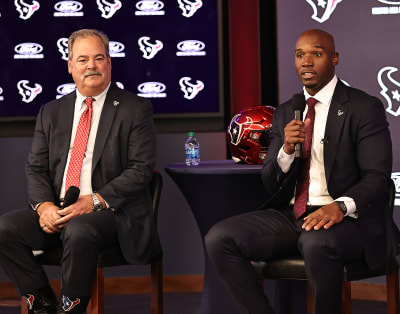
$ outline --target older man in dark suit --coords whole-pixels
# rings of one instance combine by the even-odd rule
[[[316,314],[339,314],[341,310],[341,290],[343,278],[343,264],[364,258],[371,269],[384,265],[394,248],[387,244],[393,242],[393,222],[388,209],[389,180],[391,180],[392,156],[391,141],[383,105],[378,99],[358,90],[344,85],[335,75],[335,68],[339,60],[339,54],[335,51],[334,38],[323,30],[307,30],[298,38],[295,50],[295,64],[298,75],[304,86],[303,94],[308,103],[304,110],[305,121],[293,119],[293,109],[291,100],[277,107],[274,117],[270,144],[262,172],[262,179],[271,197],[262,210],[257,211],[230,218],[213,226],[206,237],[206,245],[209,256],[222,280],[236,303],[240,313],[257,314],[274,313],[258,282],[257,278],[249,260],[269,260],[301,253],[304,257],[307,275],[313,291]],[[295,146],[298,142],[304,145],[301,158],[295,158]]]
[[[83,313],[89,300],[91,283],[97,264],[98,252],[104,248],[119,245],[126,260],[131,263],[146,263],[162,253],[157,233],[153,224],[151,212],[151,199],[148,186],[152,176],[156,156],[155,133],[150,102],[131,93],[120,89],[111,83],[111,60],[108,46],[109,42],[106,35],[96,30],[83,29],[73,33],[69,39],[69,52],[68,69],[76,84],[76,92],[42,106],[37,119],[33,141],[26,167],[30,208],[10,212],[0,218],[0,263],[21,295],[25,296],[30,313]],[[58,307],[56,298],[50,287],[44,270],[35,260],[32,251],[63,245],[62,270],[62,298]],[[70,206],[62,207],[63,199],[70,186],[80,186],[80,197]]]

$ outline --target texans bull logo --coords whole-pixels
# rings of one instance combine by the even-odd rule
[[[199,10],[202,6],[203,2],[200,0],[178,0],[179,7],[182,11],[183,12],[182,15],[186,17],[190,17],[194,15],[198,9]]]
[[[121,1],[117,0],[111,1],[101,0],[97,0],[98,9],[100,10],[102,14],[101,17],[108,19],[112,17],[116,12],[118,10],[122,7],[122,5]]]
[[[398,69],[394,67],[390,66],[386,66],[379,71],[377,78],[379,84],[381,88],[380,94],[384,97],[388,105],[386,111],[396,117],[400,115],[400,83],[392,77],[392,74],[398,71]]]
[[[179,83],[184,94],[184,98],[191,100],[192,99],[202,90],[204,89],[204,84],[202,81],[198,80],[197,79],[196,84],[194,84],[190,82],[191,78],[189,77],[182,77],[179,81]]]
[[[157,53],[159,51],[163,48],[163,44],[161,41],[157,40],[156,39],[155,44],[150,43],[150,37],[144,36],[140,38],[139,38],[138,42],[140,50],[143,52],[143,57],[146,59],[152,59]]]
[[[313,9],[313,14],[311,18],[320,23],[323,23],[328,20],[338,4],[339,3],[343,1],[341,0],[306,0],[311,6]]]
[[[34,87],[30,87],[29,84],[28,86],[29,82],[28,80],[22,80],[17,83],[17,87],[20,95],[22,96],[22,101],[29,103],[33,101],[36,97],[38,94],[42,92],[42,86],[36,83]]]
[[[392,173],[391,177],[394,182],[395,186],[395,206],[400,206],[400,172],[396,172]]]
[[[35,12],[40,8],[40,5],[38,1],[32,1],[32,4],[29,4],[22,0],[15,0],[14,3],[16,7],[16,10],[20,13],[19,18],[26,20],[30,18],[33,14]]]

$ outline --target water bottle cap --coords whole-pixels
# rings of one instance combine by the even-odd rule
[[[195,136],[195,132],[188,132],[188,136],[190,137],[194,137]]]

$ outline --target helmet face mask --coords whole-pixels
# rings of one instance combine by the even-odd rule
[[[248,107],[240,111],[241,112],[233,117],[228,127],[228,135],[230,150],[231,148],[232,158],[235,162],[251,164],[262,164],[265,159],[270,140],[269,136],[272,125],[272,119],[275,108],[267,106],[255,106],[251,107]]]

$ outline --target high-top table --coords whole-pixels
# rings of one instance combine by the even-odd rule
[[[179,187],[189,204],[199,228],[204,246],[204,237],[212,225],[226,218],[246,212],[253,211],[266,201],[268,196],[261,180],[261,165],[253,165],[237,164],[230,160],[223,160],[219,161],[202,161],[199,166],[186,166],[183,162],[167,166],[165,170]],[[205,258],[204,281],[200,313],[205,314],[238,314],[232,303],[232,301],[214,272],[206,252],[204,251]]]

